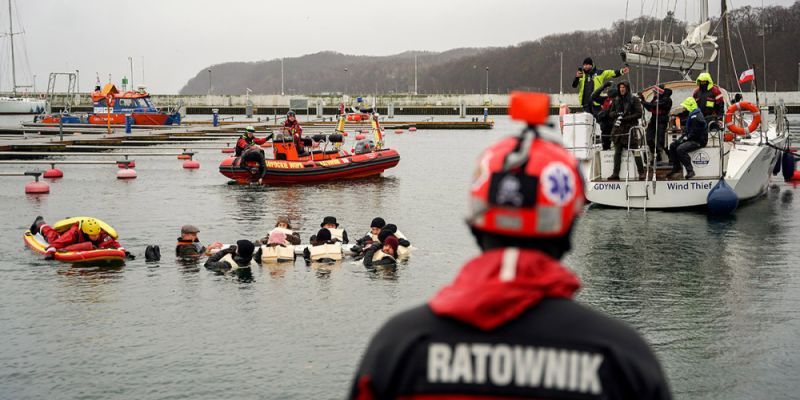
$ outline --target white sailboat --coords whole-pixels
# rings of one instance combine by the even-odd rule
[[[17,89],[28,86],[17,85],[14,36],[19,34],[14,31],[12,13],[11,0],[8,1],[9,23],[9,32],[4,36],[8,36],[10,41],[12,78],[12,97],[0,97],[0,114],[38,114],[44,112],[46,105],[46,101],[42,99],[37,99],[17,96]]]
[[[774,166],[780,159],[788,137],[785,108],[782,103],[774,107],[775,113],[770,115],[766,106],[760,106],[761,125],[756,130],[746,135],[733,135],[726,129],[709,131],[708,145],[690,153],[696,177],[685,179],[685,169],[678,180],[666,178],[672,167],[655,164],[645,143],[643,121],[631,130],[631,134],[640,136],[641,149],[624,150],[619,180],[608,180],[612,174],[614,150],[603,150],[598,140],[600,129],[597,124],[584,122],[593,120],[579,114],[565,118],[562,130],[565,144],[580,160],[588,182],[586,196],[593,203],[610,207],[646,209],[675,209],[710,206],[709,193],[722,179],[731,188],[740,202],[757,198],[766,193]],[[687,52],[687,48],[701,49],[705,46],[703,62],[711,61],[716,53],[701,24],[699,29],[689,33],[699,39],[688,46],[670,44],[660,48],[649,48],[645,54],[631,55],[630,51],[642,51],[627,45],[627,62],[648,65],[659,64],[658,57],[668,57],[661,66],[668,65],[688,76],[690,70],[695,68],[695,63],[674,57],[678,48],[682,54],[699,54]],[[691,95],[696,86],[694,81],[677,81],[664,84],[673,91],[672,99],[677,103]],[[634,160],[635,155],[651,161],[645,164],[644,179],[639,179]],[[674,124],[667,129],[667,145],[682,134]],[[723,90],[726,111],[730,105],[727,93]],[[734,120],[742,116],[737,114]]]

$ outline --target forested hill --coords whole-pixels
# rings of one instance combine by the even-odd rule
[[[346,55],[333,52],[323,52],[284,60],[284,89],[287,94],[303,94],[340,92],[368,94],[407,93],[414,89],[414,58],[418,60],[418,93],[481,93],[486,91],[487,66],[490,93],[504,93],[516,89],[539,90],[554,93],[559,91],[560,53],[563,53],[563,89],[568,92],[577,67],[585,57],[591,56],[599,68],[617,68],[623,66],[619,52],[624,39],[635,34],[650,39],[660,37],[664,40],[679,42],[685,34],[685,23],[669,17],[662,20],[645,17],[630,21],[617,21],[608,29],[555,34],[537,40],[503,48],[463,48],[439,53],[411,51],[384,57]],[[789,7],[743,7],[730,12],[731,40],[735,73],[725,73],[724,63],[721,76],[732,77],[745,69],[748,63],[762,67],[764,53],[767,60],[767,80],[758,84],[762,88],[797,91],[800,57],[797,47],[800,36],[800,0]],[[270,61],[225,63],[204,68],[181,89],[180,94],[206,94],[209,89],[209,68],[211,72],[212,94],[243,94],[248,87],[256,93],[273,94],[281,92],[280,59]],[[656,82],[656,71],[635,68],[631,78],[636,88]],[[679,79],[677,73],[661,72],[661,80]],[[721,36],[721,27],[716,20],[712,22],[713,35]],[[729,88],[735,83],[733,77],[720,83]],[[712,76],[717,77],[717,62],[711,66]],[[758,79],[763,80],[763,72],[759,71]]]

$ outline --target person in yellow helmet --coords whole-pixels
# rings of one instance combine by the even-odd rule
[[[698,88],[694,91],[692,96],[703,115],[707,121],[720,119],[724,114],[724,96],[720,88],[714,83],[710,74],[706,72],[702,72],[696,80]]]
[[[578,88],[578,99],[584,111],[596,115],[601,105],[591,99],[593,92],[603,86],[604,82],[610,79],[621,76],[629,72],[628,66],[618,70],[603,70],[595,67],[592,58],[588,57],[583,62],[582,67],[579,67],[572,84],[572,88]]]
[[[698,105],[692,96],[680,103],[684,110],[681,113],[681,120],[685,120],[686,124],[681,137],[671,143],[669,148],[670,158],[673,164],[672,171],[667,177],[671,179],[681,178],[681,166],[686,169],[685,179],[692,179],[695,175],[691,159],[690,152],[706,146],[708,141],[707,124]]]
[[[57,250],[68,249],[76,245],[83,245],[80,249],[85,250],[90,245],[90,249],[98,248],[119,249],[124,251],[124,249],[113,237],[103,230],[99,222],[93,218],[87,218],[75,223],[64,231],[60,233],[48,225],[44,220],[42,216],[37,216],[30,230],[33,235],[40,233],[47,241],[49,245],[46,251],[46,257],[52,257]],[[126,255],[131,258],[130,254],[126,250]]]

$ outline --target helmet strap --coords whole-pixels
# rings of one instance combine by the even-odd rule
[[[529,160],[530,154],[530,150],[532,143],[539,135],[539,134],[535,126],[529,125],[520,134],[515,148],[507,155],[504,161],[504,171],[508,171],[514,169],[525,166]]]

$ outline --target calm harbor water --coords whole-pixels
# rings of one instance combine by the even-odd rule
[[[423,302],[454,277],[461,264],[478,251],[463,221],[466,211],[467,189],[477,155],[484,147],[519,128],[501,117],[493,131],[423,131],[389,136],[388,145],[401,151],[402,163],[378,179],[311,186],[279,187],[229,186],[216,167],[222,156],[217,150],[200,152],[201,170],[182,170],[174,157],[137,157],[138,180],[116,181],[116,169],[105,166],[65,166],[65,178],[51,184],[50,195],[39,197],[23,195],[24,178],[1,178],[0,250],[0,399],[96,399],[341,398],[346,394],[354,369],[371,335],[393,313]],[[766,197],[741,208],[732,219],[712,220],[700,213],[634,212],[592,208],[578,221],[573,252],[564,260],[584,282],[578,299],[636,326],[653,346],[665,368],[677,399],[795,398],[800,386],[795,376],[800,367],[800,349],[795,343],[800,326],[800,221],[798,188],[776,181]],[[170,256],[181,224],[197,224],[203,242],[263,237],[279,215],[289,215],[306,241],[326,215],[335,215],[352,236],[365,232],[372,218],[379,215],[398,225],[417,248],[410,261],[391,273],[372,274],[351,260],[331,268],[306,267],[301,260],[288,267],[258,269],[253,283],[241,283],[209,273],[200,266],[181,266]],[[113,225],[121,234],[123,245],[140,257],[119,269],[79,269],[46,261],[23,247],[21,236],[37,214],[52,222],[65,216],[93,215]],[[162,262],[145,264],[143,253],[147,244],[161,245]]]

